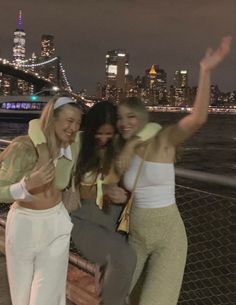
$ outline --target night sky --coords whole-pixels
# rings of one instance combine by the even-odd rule
[[[130,56],[130,71],[133,76],[144,75],[144,71],[152,64],[157,64],[167,72],[169,85],[172,81],[173,74],[176,69],[189,69],[189,82],[190,86],[197,85],[198,69],[198,63],[208,46],[215,47],[223,35],[233,35],[232,51],[226,60],[218,67],[213,76],[213,83],[217,83],[222,91],[236,90],[236,0],[86,0],[82,1],[78,0],[1,0],[0,9],[0,57],[11,59],[12,53],[13,33],[17,26],[17,17],[19,8],[23,10],[23,27],[26,33],[27,58],[33,53],[39,54],[41,34],[55,34],[56,54],[61,56],[63,65],[66,70],[67,76],[76,91],[86,87],[90,93],[94,93],[97,81],[105,82],[105,55],[107,50],[118,48],[126,49]]]

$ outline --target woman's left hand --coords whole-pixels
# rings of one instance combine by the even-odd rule
[[[127,193],[124,189],[120,187],[116,184],[109,184],[105,185],[105,183],[103,186],[104,196],[106,196],[113,202],[111,203],[118,204],[125,203],[127,200]]]
[[[207,50],[205,55],[203,59],[201,60],[200,65],[201,69],[205,71],[209,71],[215,68],[225,57],[229,52],[230,50],[231,43],[232,37],[230,36],[225,36],[227,37],[223,37],[221,43],[217,49],[215,50],[210,49],[210,48]]]

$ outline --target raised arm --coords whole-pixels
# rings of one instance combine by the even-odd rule
[[[200,62],[199,82],[197,94],[194,102],[193,109],[192,113],[186,116],[182,119],[175,125],[167,130],[168,134],[167,133],[169,143],[174,146],[176,146],[183,142],[187,139],[201,127],[207,120],[209,103],[210,99],[210,78],[211,72],[225,57],[229,53],[230,49],[231,42],[231,38],[232,37],[228,36],[223,38],[219,46],[216,50],[208,49],[204,57]]]

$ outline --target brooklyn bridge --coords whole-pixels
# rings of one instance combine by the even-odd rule
[[[31,93],[33,94],[45,90],[49,90],[56,86],[59,90],[64,91],[76,98],[79,98],[78,94],[74,93],[69,82],[63,65],[59,56],[55,56],[46,60],[38,60],[35,63],[33,59],[22,61],[16,64],[5,59],[0,58],[0,71],[3,77],[8,77],[13,81],[17,82],[21,80],[27,83],[31,88]]]

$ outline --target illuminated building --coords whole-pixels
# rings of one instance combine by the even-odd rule
[[[25,51],[26,53],[25,47],[26,35],[23,29],[23,25],[22,12],[23,11],[19,10],[18,21],[18,27],[15,31],[14,33],[13,46],[13,61],[16,65],[25,59]]]
[[[177,70],[175,71],[174,80],[174,86],[179,88],[183,87],[187,87],[188,85],[188,71],[186,70]]]
[[[210,96],[210,105],[212,105],[216,106],[218,103],[220,99],[220,95],[221,93],[217,85],[211,85]],[[222,104],[222,101],[221,102]]]
[[[104,91],[103,85],[99,82],[97,82],[96,89],[96,93],[95,94],[96,98],[100,98],[100,100],[103,96],[103,89]]]
[[[153,64],[150,68],[145,71],[146,73],[146,82],[147,87],[152,88],[158,87],[162,87],[166,85],[166,79],[167,75],[165,71],[158,66],[160,65],[155,65]]]
[[[0,72],[0,95],[4,95],[5,96],[10,94],[11,92],[11,77],[4,75]]]
[[[44,34],[41,37],[41,51],[40,55],[37,59],[38,63],[46,61],[55,56],[55,50],[54,35]],[[54,81],[56,78],[58,74],[58,69],[59,69],[57,60],[54,62],[48,65],[43,65],[36,69],[36,70],[39,74],[52,81]]]
[[[190,106],[192,102],[191,103],[190,93],[190,89],[188,86],[188,71],[186,70],[176,70],[174,76],[174,84],[175,92],[174,96],[175,100],[175,106]]]
[[[23,29],[23,25],[22,10],[19,10],[17,28],[14,33],[13,44],[13,63],[17,66],[21,64],[25,59],[26,53],[25,42],[26,44],[26,34]],[[25,95],[29,93],[29,85],[26,81],[19,79],[15,79],[13,78],[10,85],[11,89],[11,91],[16,92],[21,95]]]
[[[53,35],[43,34],[41,37],[41,57],[48,58],[49,58],[55,55],[55,48],[54,41],[54,37]]]
[[[167,100],[166,81],[166,79],[167,75],[165,71],[158,66],[160,65],[155,65],[153,64],[150,68],[145,71],[144,84],[145,88],[145,92],[144,96],[147,101],[148,105],[162,105],[166,104]]]
[[[129,73],[129,55],[123,50],[112,50],[107,52],[106,57],[106,81],[107,85],[111,88],[115,88],[119,91],[125,91],[126,79]]]

